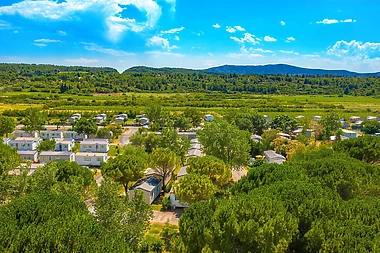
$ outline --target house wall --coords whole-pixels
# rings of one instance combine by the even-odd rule
[[[47,163],[51,161],[75,161],[74,155],[68,156],[69,155],[65,156],[46,156],[48,155],[41,156],[40,154],[40,162],[43,163]]]
[[[57,143],[56,146],[55,151],[71,151],[74,146],[74,141],[73,141],[68,144]]]
[[[9,146],[18,150],[23,151],[31,151],[36,150],[38,144],[35,142],[20,143],[16,143],[11,141],[9,142]]]
[[[25,160],[24,161],[26,160],[36,162],[38,161],[38,155],[37,151],[34,155],[30,154],[32,155],[19,155],[21,160]]]
[[[98,157],[90,156],[76,156],[75,160],[79,165],[84,166],[100,166],[101,163],[107,161],[107,156]]]
[[[38,132],[33,132],[31,133],[23,131],[24,132],[15,132],[14,134],[14,138],[23,137],[29,137],[38,138]]]
[[[91,145],[85,144],[80,144],[80,151],[83,152],[92,152],[107,153],[109,150],[109,144],[89,144]]]
[[[356,138],[357,136],[357,134],[355,133],[344,133],[344,136],[348,138]]]
[[[44,140],[56,138],[63,138],[63,132],[41,132],[41,138]]]
[[[128,194],[129,198],[129,200],[133,200],[132,199],[134,195],[134,191],[136,190],[139,190],[143,192],[143,195],[147,204],[152,204],[154,201],[159,195],[162,188],[162,180],[152,191],[148,192],[148,191],[137,188],[133,190],[129,190]]]

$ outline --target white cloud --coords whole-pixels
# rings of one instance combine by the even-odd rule
[[[255,37],[254,35],[247,32],[247,33],[244,34],[244,37],[240,38],[240,39],[234,36],[232,36],[229,38],[239,43],[246,43],[244,42],[255,44],[253,45],[259,44],[259,40],[258,42],[254,37]]]
[[[287,25],[286,24],[284,21],[282,21],[279,23],[283,26]]]
[[[103,47],[93,43],[89,43],[81,42],[86,46],[84,48],[89,51],[99,52],[100,53],[107,54],[119,57],[127,56],[131,56],[135,54],[131,53],[121,50],[117,50]]]
[[[62,36],[66,36],[68,34],[64,31],[58,31],[58,34]]]
[[[96,59],[92,59],[81,58],[77,59],[65,59],[65,61],[71,63],[79,64],[94,63],[99,61]]]
[[[367,59],[373,58],[380,57],[380,43],[368,42],[364,43],[354,40],[353,40],[349,42],[342,40],[341,41],[337,41],[334,45],[328,48],[327,54],[330,55],[334,55],[339,57],[348,56],[353,57],[357,57]]]
[[[161,47],[166,50],[169,51],[173,49],[177,48],[177,46],[170,46],[170,43],[168,39],[160,37],[161,36],[154,36],[148,40],[147,45],[147,46],[151,47],[152,46],[156,46]]]
[[[32,43],[36,46],[41,47],[45,47],[48,45],[41,43]]]
[[[217,23],[212,26],[217,29],[221,28],[221,26]]]
[[[185,28],[183,27],[179,27],[181,28],[175,28],[165,31],[161,31],[162,34],[173,34],[178,33],[184,30]]]
[[[175,36],[174,39],[178,41],[181,39],[177,36]]]
[[[271,53],[274,51],[269,50],[265,50],[261,48],[250,48],[250,51],[254,52],[267,53]]]
[[[46,39],[37,39],[33,41],[36,43],[58,43],[62,42],[60,40]]]
[[[107,33],[109,40],[118,41],[122,32],[129,31],[139,32],[147,28],[150,28],[155,26],[162,13],[161,8],[155,0],[70,0],[60,1],[40,0],[34,1],[24,0],[24,1],[13,4],[9,6],[4,6],[0,7],[0,15],[19,15],[29,19],[40,20],[58,20],[62,21],[77,20],[79,15],[88,12],[93,12],[98,13],[98,16],[102,18],[107,27]],[[123,17],[122,13],[128,5],[133,5],[140,11],[146,14],[146,20],[142,22],[138,22],[133,18],[127,17]],[[175,3],[175,0],[165,0],[171,3]]]
[[[255,53],[252,53],[252,51],[244,46],[242,46],[240,50],[241,53],[229,53],[226,57],[238,59],[241,58],[256,58],[263,57],[263,55]]]
[[[165,0],[167,3],[171,5],[171,11],[174,12],[175,12],[176,8],[176,0]]]
[[[284,54],[292,54],[299,55],[299,53],[294,51],[290,51],[280,50],[278,51]]]
[[[278,40],[274,38],[269,36],[265,36],[264,39],[264,41],[269,42],[275,42]]]
[[[18,30],[13,30],[15,31],[12,33],[17,34],[20,32]]]
[[[295,38],[293,37],[288,37],[286,41],[287,42],[295,41]]]
[[[236,31],[236,29],[232,27],[227,26],[226,29],[227,32],[231,33],[235,33]]]
[[[341,23],[354,23],[357,21],[354,19],[349,19],[341,20],[333,19],[329,19],[325,18],[325,19],[321,21],[317,21],[316,24],[322,24],[327,25]]]
[[[234,26],[235,29],[239,31],[245,31],[245,28],[244,28],[240,26]]]

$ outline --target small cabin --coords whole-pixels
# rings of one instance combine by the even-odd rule
[[[204,120],[207,121],[213,121],[214,120],[214,116],[209,114],[207,114],[206,116],[205,114]]]
[[[280,154],[279,154],[272,150],[267,150],[269,151],[264,151],[264,156],[267,163],[274,163],[281,164],[285,162],[286,160],[286,158]]]
[[[22,161],[33,161],[31,162],[37,163],[38,161],[38,152],[36,151],[30,151],[18,150],[17,152],[19,156]]]
[[[64,135],[63,131],[49,130],[45,130],[40,132],[41,138],[44,140],[49,140],[57,138],[59,139],[64,137]]]
[[[159,196],[163,186],[163,181],[153,176],[152,176],[145,178],[138,181],[135,185],[130,188],[128,194],[131,201],[135,193],[135,191],[139,190],[142,191],[145,199],[146,203],[151,204],[153,203],[155,199]]]
[[[107,153],[109,150],[109,140],[105,139],[85,139],[87,140],[83,140],[80,144],[80,151],[83,152],[90,152]]]
[[[39,156],[41,164],[42,163],[48,163],[52,161],[75,161],[75,154],[71,152],[61,151],[62,152],[54,151],[44,151],[46,152],[41,152]]]
[[[74,139],[60,138],[59,139],[55,139],[56,143],[55,151],[71,151],[73,148],[75,144],[75,143]]]
[[[37,147],[42,140],[43,139],[38,138],[28,137],[19,137],[14,140],[10,140],[8,143],[9,146],[15,149],[20,150],[29,151],[36,150],[37,148]]]
[[[108,154],[106,153],[92,153],[80,152],[76,154],[75,160],[79,165],[84,166],[90,166],[99,167],[101,164],[102,163],[107,161],[108,159]]]
[[[38,135],[38,131],[26,132],[28,131],[20,130],[16,130],[13,132],[14,138],[26,137],[37,138],[38,138],[39,134]]]

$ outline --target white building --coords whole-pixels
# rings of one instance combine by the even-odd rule
[[[354,138],[358,137],[358,133],[354,131],[343,129],[342,128],[343,135],[348,138]]]
[[[143,117],[139,119],[139,121],[142,126],[149,125],[149,119],[145,117]]]
[[[314,116],[314,121],[318,121],[323,117],[320,116]]]
[[[87,135],[83,135],[79,134],[75,131],[65,131],[63,132],[64,138],[78,140],[82,140],[87,139]]]
[[[214,116],[209,114],[207,114],[206,116],[205,114],[204,120],[207,121],[213,121],[214,120]]]
[[[83,152],[90,152],[107,153],[109,150],[109,141],[106,139],[86,139],[88,140],[83,140],[80,144],[80,151]]]
[[[97,116],[96,118],[95,116],[95,120],[96,124],[101,124],[104,120],[104,118],[102,117]]]
[[[153,176],[150,176],[139,181],[132,187],[130,188],[128,193],[129,195],[129,199],[132,200],[136,190],[141,190],[143,193],[146,203],[150,204],[154,202],[155,199],[159,196],[162,189],[163,184],[161,180]]]
[[[358,116],[350,116],[349,119],[351,122],[355,122],[360,120],[360,117]]]
[[[79,165],[84,166],[100,166],[102,162],[106,162],[108,158],[108,157],[107,153],[94,153],[80,152],[76,154],[75,159],[75,160]]]
[[[44,140],[50,140],[56,138],[62,138],[64,137],[63,132],[64,131],[54,130],[44,130],[40,132],[41,138]]]
[[[373,116],[368,116],[367,115],[366,120],[370,121],[375,120],[373,121],[377,120],[377,117]]]
[[[73,148],[75,144],[75,143],[74,139],[57,138],[56,140],[55,138],[56,144],[55,151],[71,151]]]
[[[25,137],[39,138],[38,137],[38,131],[28,132],[27,132],[23,130],[16,130],[13,132],[14,138]]]
[[[13,148],[18,150],[22,150],[27,151],[36,150],[37,147],[42,140],[40,138],[24,137],[19,137],[14,140],[10,140],[8,143],[9,146]]]
[[[38,152],[36,151],[28,151],[18,150],[17,152],[20,157],[21,160],[24,161],[31,161],[35,163],[38,162]]]
[[[116,119],[115,117],[115,123],[123,123],[125,119],[126,118],[121,117],[117,117]]]
[[[279,154],[272,150],[267,150],[269,151],[264,151],[264,156],[266,160],[267,163],[274,163],[281,164],[286,161],[286,158],[283,156]]]
[[[51,151],[47,151],[45,152],[41,152],[39,156],[40,158],[40,162],[43,163],[48,163],[52,161],[75,161],[75,154],[71,152],[61,151],[62,152]]]

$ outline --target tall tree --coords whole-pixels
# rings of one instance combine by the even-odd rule
[[[174,187],[176,196],[180,201],[187,203],[191,203],[198,202],[204,200],[208,200],[214,195],[217,190],[216,186],[212,182],[207,175],[203,175],[192,173],[190,173],[180,180],[178,182]]]
[[[211,156],[206,156],[202,157],[196,157],[189,159],[187,170],[188,173],[193,173],[201,175],[205,175],[215,184],[219,186],[223,186],[229,182],[231,178],[232,174],[230,168],[221,160],[215,157]]]
[[[273,128],[286,133],[289,133],[297,128],[298,124],[298,122],[293,118],[287,115],[277,115],[279,116],[275,116],[271,123],[272,128]]]
[[[81,118],[75,122],[73,129],[78,133],[81,134],[91,135],[95,135],[97,133],[98,129],[98,128],[94,120],[92,119]]]
[[[177,157],[175,153],[168,149],[159,148],[155,150],[154,150],[150,156],[149,159],[149,166],[154,170],[156,174],[160,176],[163,181],[163,189],[165,192],[166,188],[166,184],[169,176],[171,176],[176,167],[178,162]]]
[[[198,127],[202,121],[202,116],[203,116],[201,112],[195,108],[194,107],[190,107],[185,109],[183,115],[185,118],[189,118],[191,123],[194,128]]]
[[[4,116],[0,116],[0,137],[4,136],[4,135],[8,136],[8,134],[13,132],[16,126],[16,124],[14,120],[10,117]]]
[[[223,120],[216,120],[206,124],[203,129],[198,132],[200,143],[204,146],[204,151],[207,155],[211,155],[216,157],[222,160],[226,163],[232,167],[239,167],[247,164],[249,158],[250,144],[249,146],[250,135],[248,131],[239,130],[236,126],[232,125],[227,122]]]
[[[233,121],[235,125],[239,127],[240,130],[246,130],[253,133],[260,135],[262,135],[264,131],[264,130],[268,128],[268,124],[266,119],[265,119],[263,115],[260,115],[255,112],[251,112],[247,110],[244,110],[234,115]]]
[[[376,121],[363,121],[361,125],[362,127],[362,131],[367,134],[372,134],[379,133],[380,131],[380,122]]]
[[[174,128],[163,128],[162,131],[160,142],[160,147],[162,148],[166,148],[173,152],[180,158],[182,163],[184,164],[186,159],[186,155],[188,152],[189,147],[190,149],[190,142],[188,138],[184,136],[180,136]]]
[[[56,146],[56,142],[55,139],[51,139],[53,140],[45,140],[41,141],[37,147],[37,151],[40,152],[45,151],[49,151],[54,150]]]
[[[129,183],[133,181],[137,180],[143,176],[144,172],[147,168],[147,160],[148,156],[143,149],[131,146],[127,146],[123,154],[116,157],[107,161],[107,163],[103,163],[101,166],[102,175],[112,178],[114,181],[119,183],[123,185],[126,194],[128,193]]]
[[[340,128],[341,124],[340,122],[340,118],[337,114],[333,113],[331,113],[322,117],[318,122],[322,128],[322,138],[325,140],[329,140],[331,135]]]
[[[9,171],[14,169],[18,166],[20,165],[20,158],[16,150],[3,143],[0,143],[0,179],[6,176],[7,176]]]
[[[23,122],[24,126],[24,130],[29,131],[27,132],[39,131],[39,132],[44,129],[44,125],[47,119],[47,115],[40,110],[41,109],[34,107],[32,107],[25,110],[25,116]]]

